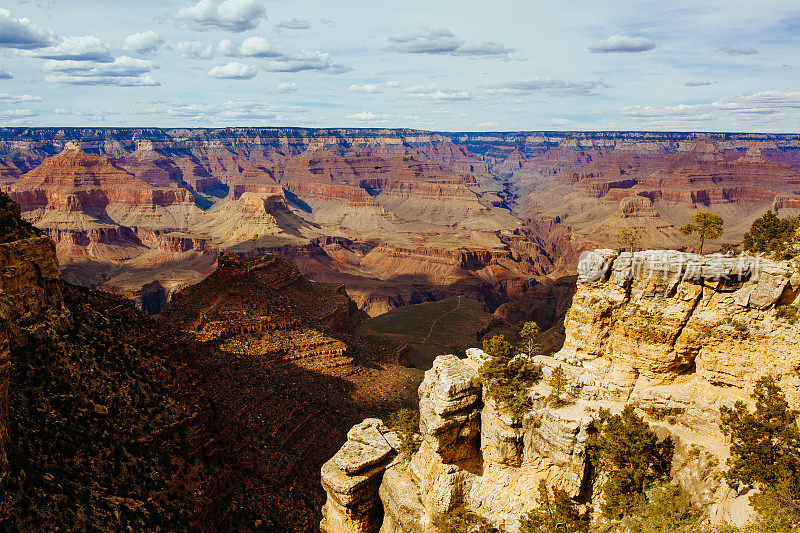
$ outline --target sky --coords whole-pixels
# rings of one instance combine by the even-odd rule
[[[213,127],[235,126],[386,127],[449,131],[588,130],[640,130],[800,132],[800,0],[696,0],[692,1],[606,0],[408,0],[402,2],[379,0],[112,0],[5,0],[0,8],[0,126]]]

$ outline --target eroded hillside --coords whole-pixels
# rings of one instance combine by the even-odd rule
[[[219,249],[247,257],[269,252],[297,263],[304,276],[320,281],[343,283],[358,306],[372,316],[403,305],[465,295],[484,303],[489,311],[522,297],[540,279],[570,274],[582,249],[615,245],[622,227],[640,231],[644,246],[692,247],[694,243],[676,230],[697,210],[712,211],[727,218],[725,241],[737,242],[752,220],[770,208],[785,216],[800,210],[800,140],[796,135],[597,132],[436,133],[410,130],[322,130],[279,128],[233,128],[216,130],[108,129],[5,129],[0,132],[0,180],[4,189],[23,206],[23,216],[45,230],[56,242],[63,276],[71,281],[131,296],[150,312],[156,312],[179,289],[212,273]]]
[[[370,411],[389,412],[409,402],[419,372],[394,365],[396,345],[362,339],[354,329],[362,317],[340,286],[314,283],[302,277],[295,266],[270,255],[249,260],[221,254],[218,269],[198,285],[185,288],[157,321],[136,310],[130,300],[60,282],[54,243],[19,217],[19,207],[0,194],[2,290],[0,294],[3,341],[0,356],[0,528],[12,530],[206,530],[315,531],[324,497],[315,475],[322,463],[344,441],[347,428]]]

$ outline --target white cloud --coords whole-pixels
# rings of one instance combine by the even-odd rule
[[[759,50],[752,48],[747,48],[747,49],[732,47],[728,45],[717,49],[717,51],[733,56],[739,56],[754,55],[759,54]]]
[[[605,40],[596,42],[588,48],[589,52],[594,53],[636,53],[650,51],[656,47],[656,43],[651,40],[641,37],[635,37],[617,34],[612,36]]]
[[[220,79],[235,79],[240,80],[251,79],[257,75],[257,69],[253,66],[244,64],[237,62],[231,62],[223,66],[216,66],[210,69],[208,73],[211,76]]]
[[[153,53],[163,46],[165,42],[163,37],[154,31],[151,30],[143,32],[138,32],[127,36],[123,41],[123,49],[133,52],[142,53]]]
[[[197,4],[178,10],[175,16],[178,20],[184,21],[199,30],[218,29],[240,32],[256,28],[262,19],[266,18],[265,8],[260,0],[227,0],[217,3],[212,0],[200,0]]]
[[[277,94],[290,93],[297,92],[298,88],[297,84],[293,82],[285,82],[277,85],[277,86],[267,90],[267,92],[273,94]]]
[[[341,65],[332,62],[328,53],[317,51],[300,50],[295,52],[286,53],[275,60],[271,61],[265,66],[265,70],[272,72],[297,72],[309,70],[316,71],[322,71],[333,74],[337,74],[353,70],[348,67]]]
[[[358,85],[354,84],[349,87],[348,91],[354,93],[362,93],[373,94],[381,92],[378,86],[374,84],[370,84]]]
[[[164,103],[139,111],[142,113],[180,118],[183,121],[195,121],[205,124],[224,124],[231,125],[240,124],[244,121],[259,121],[282,122],[290,124],[297,122],[299,116],[305,113],[309,110],[301,107],[278,107],[268,104],[256,99],[241,98],[229,100],[220,105],[212,105],[197,103],[168,104]]]
[[[62,61],[52,60],[46,61],[43,68],[48,73],[44,79],[49,82],[77,85],[106,85],[129,86],[156,86],[160,84],[153,79],[150,74],[152,63],[146,60],[136,59],[126,56],[120,56],[110,63],[93,63],[81,61],[68,60]]]
[[[179,53],[183,58],[198,59],[209,59],[213,57],[213,47],[198,41],[179,41],[176,46]]]
[[[237,48],[235,44],[229,39],[223,39],[218,43],[216,51],[219,56],[228,57],[235,57],[237,54]]]
[[[384,118],[384,116],[370,111],[362,111],[352,115],[348,115],[346,118],[352,119],[360,121],[370,121],[379,120]]]
[[[397,81],[392,80],[385,83],[384,82],[384,86],[388,88],[395,88],[400,86],[399,82]]]
[[[550,125],[559,126],[564,126],[570,124],[571,122],[570,120],[558,117],[555,117],[548,121],[549,126]]]
[[[0,101],[17,103],[22,102],[39,102],[43,101],[42,97],[25,94],[21,95],[14,95],[6,93],[0,93]]]
[[[0,8],[0,48],[8,48],[24,50],[29,50],[46,47],[52,44],[55,39],[55,35],[53,31],[37,25],[27,18],[13,18],[9,10]]]
[[[38,115],[33,110],[29,109],[16,109],[14,110],[10,110],[0,111],[0,117],[11,118],[30,117]]]
[[[86,111],[62,108],[55,108],[54,113],[58,115],[73,116],[94,116],[94,114]]]
[[[704,123],[721,120],[744,122],[759,122],[772,121],[776,118],[784,116],[791,110],[800,109],[800,91],[790,92],[766,91],[749,95],[725,97],[709,103],[691,104],[658,107],[637,105],[620,109],[620,115],[644,124],[666,125],[684,122],[689,123]]]
[[[97,38],[93,36],[73,36],[64,39],[52,46],[39,49],[30,53],[39,58],[58,60],[91,61],[98,62],[112,62],[114,59],[109,52],[105,44]]]
[[[687,81],[684,85],[688,87],[695,87],[708,86],[712,84],[712,82],[711,81],[707,81],[703,80],[705,81]]]
[[[287,51],[270,43],[266,38],[254,36],[245,39],[237,49],[234,43],[228,40],[222,41],[218,47],[218,52],[221,48],[226,52],[224,55],[266,59],[271,60],[262,66],[265,71],[292,73],[308,70],[324,71],[328,73],[338,74],[352,70],[348,67],[339,65],[331,61],[330,54],[324,52],[304,50],[294,51]]]
[[[432,83],[427,85],[408,87],[402,91],[406,94],[424,99],[440,101],[452,101],[469,100],[471,97],[468,91],[447,89],[440,89],[437,83]]]
[[[307,109],[300,107],[279,108],[257,100],[242,98],[226,101],[219,111],[219,115],[225,118],[240,120],[274,120],[278,118],[280,113],[287,113],[294,114],[307,112]]]
[[[285,20],[280,23],[276,27],[280,29],[299,30],[303,30],[310,29],[310,23],[303,19],[295,18]]]
[[[239,48],[239,54],[246,57],[279,58],[284,55],[282,51],[268,42],[265,38],[259,37],[248,37]]]
[[[485,94],[500,95],[520,95],[532,93],[542,93],[551,96],[565,97],[569,96],[594,94],[594,89],[608,86],[603,82],[571,82],[563,80],[540,78],[530,78],[522,81],[511,81],[488,86],[484,90]]]
[[[480,57],[508,57],[514,50],[506,48],[502,42],[484,42],[480,44],[467,44],[448,29],[427,27],[413,33],[388,37],[391,44],[386,48],[391,51],[409,54],[441,54]]]

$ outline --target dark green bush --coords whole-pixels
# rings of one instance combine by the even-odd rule
[[[632,513],[623,520],[624,525],[629,533],[699,533],[707,530],[700,525],[702,514],[692,502],[690,496],[680,485],[672,484],[652,487],[647,493],[647,499],[634,509]]]
[[[601,414],[598,431],[587,440],[588,453],[597,470],[605,473],[608,478],[603,487],[604,501],[601,506],[604,515],[613,519],[618,519],[631,513],[646,501],[644,493],[653,482],[666,480],[669,474],[674,447],[670,437],[660,442],[650,427],[635,412],[633,406],[627,405],[620,415],[608,416],[607,412]]]
[[[783,305],[776,308],[776,315],[778,318],[782,318],[788,321],[792,325],[798,322],[798,309],[791,305]]]
[[[484,340],[484,350],[493,357],[479,368],[479,374],[490,397],[505,405],[508,410],[516,416],[520,416],[533,406],[525,391],[541,378],[541,368],[537,365],[524,358],[512,359],[517,353],[517,349],[501,336],[496,336],[489,340]]]
[[[452,510],[448,513],[440,517],[435,521],[435,525],[441,533],[501,533],[500,530],[491,525],[485,518],[467,509],[462,505]]]
[[[800,226],[800,219],[793,217],[780,218],[773,211],[768,211],[760,218],[754,221],[748,233],[744,237],[744,250],[755,253],[760,252],[770,254],[780,259],[787,259],[796,255],[795,244],[797,231]]]
[[[565,491],[558,489],[552,490],[552,495],[545,481],[541,480],[538,487],[539,495],[537,499],[538,508],[531,511],[520,521],[520,533],[582,533],[589,530],[589,512],[581,513],[576,504]]]
[[[419,449],[419,442],[415,436],[417,434],[419,426],[419,413],[415,410],[405,408],[397,411],[391,414],[389,420],[389,427],[395,431],[400,439],[401,443],[399,451],[401,453],[413,454]]]
[[[731,457],[729,461],[728,479],[747,484],[759,483],[767,487],[788,491],[796,499],[800,498],[800,431],[796,423],[798,412],[790,409],[784,394],[772,376],[764,376],[757,381],[752,397],[755,401],[755,412],[750,412],[744,402],[737,402],[733,408],[722,407],[721,411],[723,432],[731,437]]]

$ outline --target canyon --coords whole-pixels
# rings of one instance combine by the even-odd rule
[[[725,242],[738,244],[752,221],[771,208],[781,216],[800,214],[800,135],[592,132],[447,133],[400,130],[259,128],[193,129],[0,129],[0,260],[3,270],[0,314],[0,481],[10,496],[1,511],[6,522],[24,528],[52,521],[68,501],[75,530],[124,522],[135,529],[186,529],[204,523],[217,530],[318,530],[330,533],[435,531],[438,519],[464,508],[512,532],[533,505],[539,480],[596,507],[600,499],[587,464],[586,442],[603,408],[617,413],[629,403],[663,436],[677,442],[671,472],[712,520],[740,522],[752,512],[746,496],[718,481],[729,450],[718,425],[720,408],[748,398],[757,376],[775,375],[797,408],[799,329],[780,311],[800,305],[796,264],[747,256],[695,255],[696,242],[677,229],[700,210],[725,217],[725,237],[706,244],[713,253]],[[517,418],[488,394],[478,372],[488,355],[472,346],[487,334],[504,333],[515,341],[521,321],[540,323],[539,352],[528,356],[546,378],[526,392],[533,409]],[[380,418],[407,406],[419,409],[418,451],[407,455],[396,431]],[[546,380],[557,367],[567,374],[569,403],[553,408]],[[639,232],[646,251],[619,252],[617,238],[623,228]]]
[[[586,255],[578,266],[577,290],[565,320],[566,339],[562,348],[552,355],[516,355],[541,367],[544,379],[524,390],[532,407],[519,415],[489,394],[479,370],[491,357],[477,347],[466,350],[466,357],[439,355],[418,389],[419,426],[415,429],[416,450],[404,450],[399,433],[378,418],[368,418],[352,427],[342,448],[321,467],[322,485],[328,495],[320,528],[325,533],[391,533],[436,532],[456,510],[471,512],[504,531],[518,531],[521,517],[536,507],[539,482],[560,490],[592,509],[598,528],[609,527],[598,517],[603,479],[595,476],[587,443],[599,425],[604,411],[619,412],[627,405],[633,406],[661,439],[670,437],[675,446],[669,473],[711,523],[744,524],[753,513],[747,493],[752,489],[724,480],[724,463],[730,456],[730,442],[720,429],[721,409],[738,401],[747,402],[758,378],[769,374],[781,385],[792,408],[799,407],[797,366],[800,362],[800,326],[781,310],[800,305],[800,282],[796,262],[778,262],[750,256],[697,255],[669,250],[652,250],[633,253],[599,249]],[[557,369],[564,373],[566,401],[554,403],[549,379]]]
[[[397,307],[465,295],[482,302],[491,313],[503,305],[516,305],[539,282],[573,273],[580,250],[614,245],[622,227],[640,232],[643,246],[689,249],[696,243],[676,230],[699,209],[726,217],[726,235],[719,242],[739,242],[752,220],[771,208],[783,216],[800,213],[800,135],[752,134],[601,132],[448,133],[405,130],[268,128],[180,129],[4,128],[0,130],[0,187],[22,206],[22,216],[45,231],[55,241],[62,277],[69,281],[131,297],[146,311],[157,314],[179,289],[198,282],[214,270],[220,250],[247,258],[269,252],[296,263],[303,275],[313,280],[344,284],[349,295],[366,314],[375,316]]]
[[[333,454],[351,425],[371,412],[388,413],[408,403],[420,372],[395,364],[397,344],[366,339],[358,331],[363,317],[341,285],[309,282],[294,265],[268,253],[249,260],[220,251],[216,269],[200,282],[178,291],[156,320],[135,309],[132,300],[60,281],[56,245],[46,234],[20,217],[21,208],[0,192],[0,444],[0,528],[12,530],[51,530],[54,526],[69,531],[132,529],[138,531],[191,530],[314,531],[323,499],[316,474],[327,456]]]

